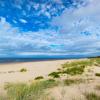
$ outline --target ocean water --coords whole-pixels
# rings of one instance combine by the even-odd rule
[[[71,56],[73,55],[67,56],[69,55],[65,56],[66,55],[62,56],[61,55],[59,56],[60,55],[56,56],[51,56],[53,55],[49,56],[45,56],[41,55],[43,56],[39,56],[27,57],[6,57],[0,58],[0,63],[6,63],[19,62],[26,62],[35,61],[39,61],[52,60],[66,59],[72,59],[85,58],[85,56],[78,56],[80,55],[76,56]]]

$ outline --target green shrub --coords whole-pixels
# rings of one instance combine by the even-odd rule
[[[65,85],[69,85],[82,83],[85,81],[81,79],[65,79],[64,82]]]
[[[70,67],[63,71],[63,73],[73,75],[78,75],[83,73],[84,72],[85,66],[76,66],[74,67]]]
[[[81,61],[75,61],[68,63],[62,64],[62,67],[65,68],[73,67],[84,66],[89,66],[93,65],[93,61],[89,60],[85,60]]]
[[[93,65],[93,61],[88,59],[88,60],[75,61],[68,63],[63,64],[62,67],[62,72],[60,72],[64,74],[77,75],[82,74],[84,71],[85,67]]]
[[[59,68],[56,70],[60,71],[63,69]]]
[[[20,68],[20,72],[27,72],[27,69],[26,68],[22,68],[21,70]]]
[[[96,76],[100,77],[100,73],[95,73],[95,77]]]
[[[35,78],[35,80],[39,80],[45,78],[43,76],[39,76]]]
[[[53,79],[48,79],[49,82],[57,82]]]
[[[53,72],[48,75],[49,76],[50,76],[54,78],[60,78],[59,72]]]

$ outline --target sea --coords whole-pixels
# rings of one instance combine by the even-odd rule
[[[86,56],[78,56],[80,55],[76,56],[70,55],[71,56],[66,55],[68,56],[64,55],[63,56],[59,55],[61,56],[57,55],[59,56],[55,56],[49,55],[51,56],[40,56],[26,57],[0,57],[0,63],[8,63],[21,62],[28,62],[41,61],[55,60],[71,59],[75,59],[86,58]]]

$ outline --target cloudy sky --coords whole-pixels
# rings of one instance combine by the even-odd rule
[[[78,55],[85,56],[89,56],[100,55],[100,0],[0,0],[0,57],[8,57],[13,56],[11,57],[21,56],[52,55],[72,55],[76,56]]]

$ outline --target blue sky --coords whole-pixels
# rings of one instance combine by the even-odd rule
[[[10,57],[25,56],[30,57],[28,56],[45,55],[72,55],[76,56],[79,55],[88,56],[100,55],[100,5],[100,1],[98,0],[0,0],[0,57]]]

